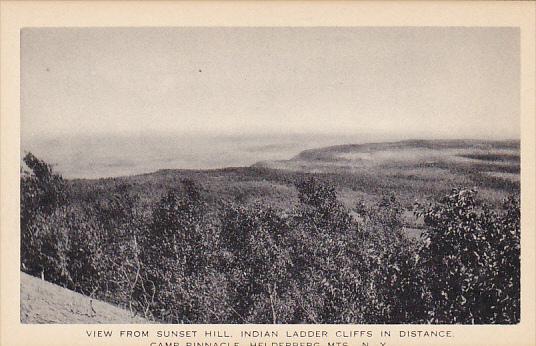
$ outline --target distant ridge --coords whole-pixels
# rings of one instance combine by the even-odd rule
[[[338,145],[306,150],[287,160],[259,161],[251,167],[310,173],[335,174],[366,176],[378,183],[378,179],[383,176],[384,182],[398,180],[400,185],[403,181],[418,180],[431,182],[449,178],[452,185],[484,185],[490,188],[514,188],[519,181],[520,159],[520,140],[479,140],[473,139],[451,140],[421,140],[417,139],[392,142]]]
[[[378,151],[390,149],[416,149],[420,148],[425,149],[439,150],[444,149],[466,149],[468,148],[486,150],[500,149],[502,148],[519,149],[520,145],[520,140],[501,140],[493,141],[465,139],[463,140],[424,140],[414,139],[392,142],[382,142],[358,144],[345,144],[305,150],[291,159],[307,159],[316,158],[319,156],[326,156],[322,154],[338,152],[341,153]]]

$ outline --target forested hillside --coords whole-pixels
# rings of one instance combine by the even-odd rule
[[[519,180],[500,177],[479,180],[475,174],[500,169],[519,173],[519,157],[506,150],[516,151],[516,143],[507,143],[510,149],[491,147],[455,152],[431,161],[429,152],[422,155],[421,166],[408,162],[402,166],[401,152],[383,161],[374,158],[356,171],[346,168],[357,165],[355,157],[334,169],[310,170],[312,164],[326,167],[333,152],[357,155],[364,148],[332,148],[319,153],[303,153],[293,160],[301,161],[302,168],[272,167],[267,163],[249,168],[235,168],[207,171],[161,171],[151,174],[120,178],[92,180],[65,180],[46,163],[29,153],[25,157],[21,177],[21,270],[73,290],[126,308],[156,322],[185,323],[513,323],[519,322],[520,238]],[[419,237],[408,237],[408,229],[417,226],[422,230]],[[410,164],[416,173],[407,176]],[[444,175],[433,175],[438,166]],[[452,155],[463,161],[449,161]]]

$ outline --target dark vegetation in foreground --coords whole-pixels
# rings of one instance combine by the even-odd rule
[[[298,202],[289,204],[243,203],[247,196],[232,197],[207,195],[202,182],[191,179],[179,180],[155,200],[140,192],[140,185],[117,182],[92,189],[63,179],[52,171],[51,166],[29,154],[24,157],[25,168],[21,175],[21,270],[92,297],[126,307],[134,313],[159,322],[184,323],[491,323],[510,324],[520,322],[520,213],[518,196],[511,196],[499,207],[480,202],[474,189],[455,189],[430,202],[414,204],[413,213],[426,225],[420,240],[404,236],[402,215],[405,209],[395,194],[384,196],[373,203],[356,200],[350,208],[341,202],[332,183],[309,174],[291,176]]]

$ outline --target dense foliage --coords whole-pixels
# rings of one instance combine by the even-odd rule
[[[501,214],[483,205],[478,205],[475,190],[453,190],[451,194],[442,198],[438,203],[420,209],[418,214],[423,216],[426,224],[429,228],[425,234],[426,240],[420,250],[422,265],[431,269],[426,277],[426,284],[430,291],[430,298],[427,304],[436,308],[430,310],[429,319],[434,322],[443,323],[453,322],[460,323],[512,323],[519,321],[520,265],[520,224],[519,201],[514,198],[507,199]]]
[[[76,192],[44,162],[27,153],[24,159],[26,169],[21,176],[21,270],[85,294],[129,308],[132,312],[160,322],[181,323],[518,323],[520,316],[520,217],[518,197],[509,198],[501,210],[479,203],[475,190],[459,189],[427,205],[416,205],[414,212],[427,225],[419,240],[406,236],[401,218],[404,208],[393,193],[372,204],[356,201],[354,208],[346,208],[338,199],[335,187],[314,177],[303,179],[295,185],[299,199],[293,208],[280,208],[263,204],[246,205],[238,200],[223,199],[209,202],[203,197],[203,188],[191,180],[184,180],[162,195],[157,203],[147,203],[134,186],[122,184],[83,199],[75,198]]]

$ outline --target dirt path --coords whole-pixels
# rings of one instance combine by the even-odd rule
[[[99,301],[42,280],[21,272],[21,289],[20,304],[21,322],[34,324],[43,323],[78,324],[117,323],[152,323],[138,316],[133,317],[129,311],[117,307],[110,304]]]

